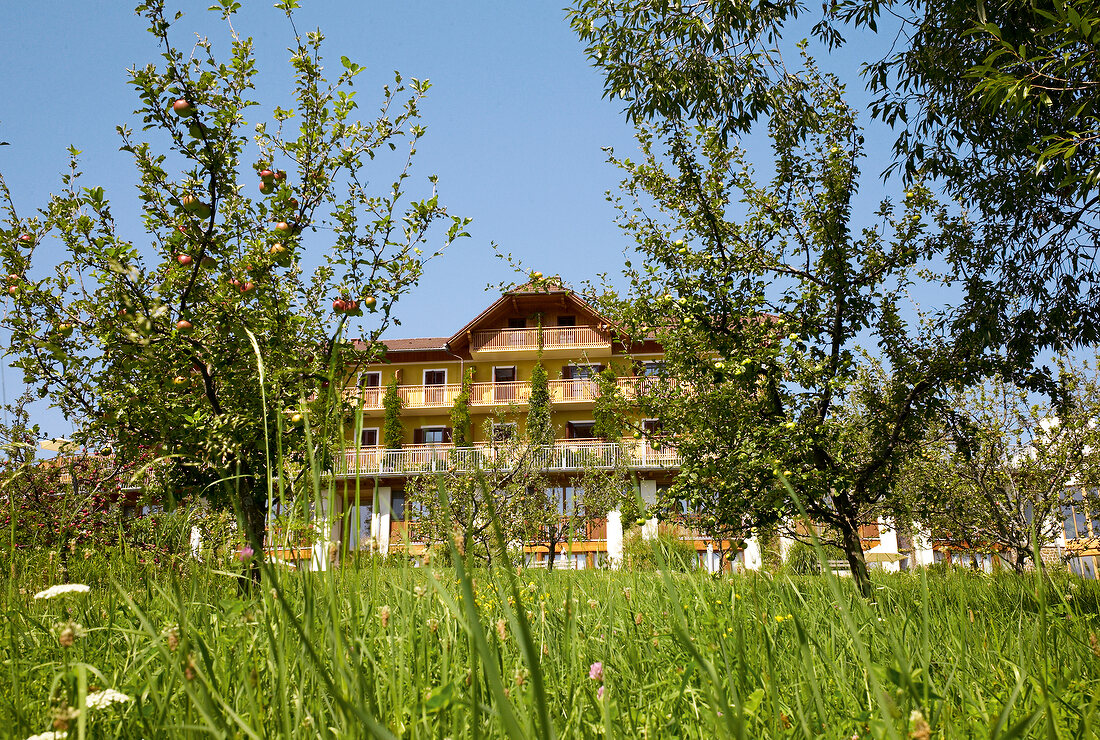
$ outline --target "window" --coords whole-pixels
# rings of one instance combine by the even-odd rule
[[[575,381],[564,385],[563,394],[566,400],[594,400],[598,395],[598,388],[595,378],[604,368],[599,365],[567,365],[562,368],[562,378]]]
[[[660,432],[662,428],[662,422],[658,419],[647,419],[642,422],[642,429],[648,434],[656,434]]]
[[[346,547],[350,550],[366,549],[369,545],[369,540],[371,528],[371,521],[373,514],[373,504],[368,503],[357,506],[351,503],[344,514],[345,518],[344,530]]]
[[[576,326],[576,320],[575,316],[567,315],[569,316],[557,316],[557,327],[566,327],[555,330],[557,335],[553,343],[566,345],[575,343],[576,339],[575,329],[571,328]]]
[[[444,369],[435,369],[431,370],[424,370],[423,375],[423,384],[424,406],[436,406],[445,405],[446,401],[446,393],[447,371]]]
[[[550,487],[546,489],[546,494],[549,502],[555,507],[558,514],[562,516],[574,516],[577,512],[577,508],[580,503],[583,496],[583,489],[577,487],[569,486],[559,487]]]
[[[585,570],[587,563],[587,557],[586,553],[557,553],[554,558],[555,568],[561,569]]]
[[[506,442],[516,438],[516,424],[514,423],[494,423],[492,427],[492,438],[494,442]]]
[[[404,491],[393,491],[391,499],[391,521],[404,521],[405,517],[405,496]]]
[[[568,439],[597,439],[594,431],[595,421],[586,421],[584,422],[567,422],[566,429]]]
[[[640,375],[644,377],[656,377],[660,375],[663,367],[663,363],[659,361],[645,361],[640,369]]]
[[[508,331],[504,332],[504,338],[507,345],[514,347],[524,347],[528,341],[529,337],[527,332],[522,330],[526,328],[526,320],[523,318],[509,318],[507,324]]]
[[[360,439],[360,447],[378,447],[379,429],[377,428],[365,428],[361,430]]]
[[[362,399],[364,408],[381,408],[382,404],[381,372],[377,371],[365,371],[358,374],[357,382]]]
[[[442,444],[448,441],[450,436],[448,428],[444,427],[426,427],[421,429],[423,436],[423,444]]]
[[[511,402],[516,400],[516,387],[514,384],[516,380],[516,366],[507,366],[505,367],[494,367],[493,373],[494,393],[494,400],[502,402]]]

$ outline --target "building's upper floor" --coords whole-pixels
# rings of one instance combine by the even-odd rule
[[[551,400],[558,411],[591,407],[599,393],[596,375],[609,367],[614,372],[619,390],[628,398],[637,395],[658,373],[663,352],[653,340],[630,344],[612,323],[572,291],[552,286],[538,289],[524,288],[505,294],[450,337],[385,340],[385,355],[379,361],[350,368],[345,394],[368,417],[382,415],[385,387],[396,377],[403,408],[408,412],[429,414],[448,412],[461,392],[464,374],[472,375],[469,403],[472,412],[493,413],[506,408],[525,407],[530,399],[532,372],[540,360],[547,373]]]

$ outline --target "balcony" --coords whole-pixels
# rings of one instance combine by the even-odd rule
[[[512,405],[525,406],[529,401],[532,386],[528,381],[500,383],[471,383],[470,406],[486,408],[501,407]],[[404,409],[450,409],[462,389],[460,384],[440,385],[406,385],[397,387]],[[552,404],[560,405],[591,403],[599,396],[599,387],[594,379],[560,379],[547,381]],[[350,387],[345,389],[345,399],[354,404],[358,398],[362,411],[379,411],[383,409],[384,387]],[[616,386],[625,399],[634,399],[661,381],[652,377],[624,377],[616,379]]]
[[[335,474],[340,477],[365,476],[410,477],[425,473],[466,472],[494,467],[507,470],[517,462],[519,454],[513,445],[480,443],[469,447],[456,448],[448,444],[408,445],[394,450],[377,447],[348,450],[337,460]],[[608,442],[600,440],[557,440],[553,445],[535,449],[533,453],[543,470],[550,472],[577,472],[592,468],[607,469],[618,467],[634,470],[679,469],[681,459],[678,450],[668,445],[654,450],[650,443],[643,440],[626,439],[620,442]]]
[[[576,358],[583,354],[591,358],[600,357],[609,357],[611,352],[611,333],[605,329],[587,326],[542,327],[542,348],[544,358]],[[505,356],[521,353],[535,353],[539,348],[539,327],[524,328],[506,328],[471,332],[470,351],[474,359]]]

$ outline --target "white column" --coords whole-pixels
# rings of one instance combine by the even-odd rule
[[[378,488],[373,509],[372,524],[372,540],[376,543],[379,554],[386,555],[389,551],[392,513],[392,489],[386,485]],[[377,529],[374,528],[377,521]]]
[[[926,567],[934,564],[935,560],[930,533],[925,529],[914,523],[912,543],[913,551],[913,566],[922,567]]]
[[[651,479],[640,481],[640,491],[643,501],[647,508],[656,504],[657,494],[656,481]],[[658,521],[655,517],[647,520],[642,528],[642,538],[646,540],[656,539],[658,531]]]
[[[200,529],[196,526],[192,526],[190,532],[190,550],[193,557],[198,560],[202,561],[201,552],[201,547],[202,539]]]
[[[619,510],[608,511],[606,527],[607,552],[610,568],[618,570],[622,565],[623,551],[623,538],[622,515]]]
[[[341,499],[336,497],[330,488],[326,499],[320,502],[320,511],[314,506],[312,512],[314,517],[313,524],[316,537],[312,550],[310,570],[317,571],[323,571],[327,570],[329,563],[330,550],[333,544],[339,542],[340,534],[339,514],[341,509]]]
[[[780,559],[785,562],[787,560],[789,552],[796,541],[792,538],[780,535],[779,539]]]
[[[714,550],[712,542],[708,541],[706,545],[705,562],[705,570],[712,573],[716,570],[714,567],[713,558]]]
[[[744,566],[746,570],[759,570],[762,566],[762,557],[759,538],[755,535],[746,540],[744,550]]]

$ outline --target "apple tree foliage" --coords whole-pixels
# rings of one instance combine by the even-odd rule
[[[1004,356],[1015,380],[1052,392],[1057,388],[1051,372],[1035,360],[1044,348],[1089,344],[1100,340],[1100,274],[1096,269],[1098,161],[1095,143],[1098,117],[1096,35],[1100,22],[1095,7],[1077,1],[1044,6],[943,1],[847,0],[819,5],[792,0],[758,3],[701,3],[672,0],[574,0],[569,18],[591,61],[603,73],[606,96],[620,99],[630,120],[684,120],[705,125],[734,140],[782,109],[787,75],[782,52],[810,33],[815,45],[830,51],[846,44],[862,64],[862,78],[872,96],[871,116],[891,127],[895,135],[894,156],[876,165],[902,177],[906,183],[927,183],[963,204],[973,214],[965,291],[969,307],[959,314],[960,327],[980,320],[980,338]]]
[[[169,15],[160,0],[137,5],[160,49],[159,63],[132,68],[128,78],[139,98],[138,127],[118,126],[123,149],[134,157],[142,222],[133,234],[116,221],[105,189],[85,182],[75,148],[59,191],[34,214],[18,212],[11,194],[0,180],[7,215],[0,231],[0,256],[7,275],[5,328],[27,384],[52,400],[79,428],[78,441],[88,444],[110,443],[124,457],[143,447],[157,450],[179,490],[193,490],[238,509],[256,551],[262,545],[267,502],[283,492],[286,474],[327,469],[344,421],[335,384],[341,375],[349,319],[364,332],[369,345],[391,323],[394,303],[418,281],[425,261],[465,232],[466,220],[448,216],[435,194],[435,177],[418,196],[411,166],[424,129],[419,108],[430,84],[397,76],[382,91],[375,118],[360,121],[356,81],[363,68],[344,57],[332,78],[324,71],[321,31],[299,34],[292,22],[293,0],[278,3],[295,33],[290,53],[294,103],[264,118],[253,99],[258,68],[251,39],[238,34],[231,23],[238,3],[219,2],[228,32],[228,56],[218,59],[209,40],[201,37],[190,50],[179,47],[183,14]]]
[[[846,553],[853,575],[866,594],[869,584],[859,531],[889,505],[896,468],[939,407],[937,394],[945,385],[969,382],[978,371],[972,334],[955,331],[943,317],[921,316],[908,295],[917,283],[943,287],[969,244],[970,223],[936,201],[928,188],[914,183],[897,201],[883,200],[873,213],[859,214],[860,166],[865,156],[863,136],[838,80],[820,72],[805,53],[803,68],[787,76],[768,125],[773,163],[769,180],[763,181],[741,150],[716,129],[666,118],[639,127],[640,158],[612,158],[625,174],[617,202],[621,227],[634,239],[642,265],[626,265],[631,288],[626,300],[605,305],[636,338],[651,335],[664,347],[663,382],[651,383],[642,411],[661,419],[662,433],[672,435],[683,457],[682,470],[669,494],[717,525],[739,525],[745,533],[799,516],[800,506]]]
[[[899,476],[898,492],[912,501],[916,519],[934,539],[977,551],[998,551],[1020,571],[1037,550],[1049,545],[1064,531],[1066,507],[1075,494],[1095,508],[1097,474],[1100,470],[1100,433],[1095,422],[1100,411],[1100,388],[1085,368],[1072,369],[1062,362],[1058,379],[1064,389],[1063,400],[1054,405],[998,377],[950,396],[946,411],[914,455],[908,459]]]

